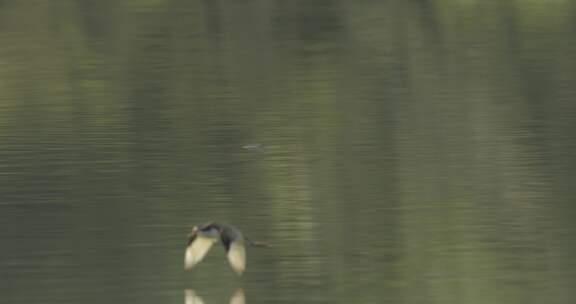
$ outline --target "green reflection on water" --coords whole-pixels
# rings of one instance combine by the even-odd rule
[[[0,294],[11,303],[182,302],[182,290],[192,288],[207,299],[228,300],[229,292],[242,285],[251,303],[265,302],[448,303],[571,303],[574,299],[575,268],[570,266],[575,252],[573,215],[574,181],[575,73],[574,15],[570,2],[557,1],[552,5],[527,1],[488,3],[473,1],[388,1],[384,2],[304,1],[281,2],[155,1],[21,1],[0,3],[0,186],[0,235],[5,245],[0,256]],[[191,273],[184,273],[182,266],[186,234],[192,225],[218,219],[238,226],[256,239],[269,240],[274,246],[265,250],[248,250],[248,273],[238,280],[223,261],[223,251],[218,251]],[[243,149],[249,143],[262,143],[263,150]]]

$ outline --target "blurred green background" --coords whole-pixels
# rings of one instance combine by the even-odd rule
[[[574,1],[480,0],[293,0],[2,0],[0,8],[0,303],[184,303],[185,289],[192,289],[208,303],[226,303],[238,287],[244,289],[247,303],[446,303],[567,304],[576,302],[576,188],[576,5]],[[192,273],[183,272],[184,249],[191,226],[211,220],[225,221],[242,229],[251,238],[272,243],[272,248],[249,248],[247,274],[238,279],[228,266],[222,248],[216,248]]]

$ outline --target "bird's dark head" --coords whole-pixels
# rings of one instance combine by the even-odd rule
[[[208,223],[207,223],[201,227],[199,229],[203,231],[208,231],[215,230],[219,233],[222,233],[224,229],[224,225],[221,224],[216,222],[210,222]]]

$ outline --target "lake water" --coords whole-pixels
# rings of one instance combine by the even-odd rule
[[[36,303],[350,303],[567,304],[576,302],[576,134],[576,6],[570,1],[441,1],[425,0],[353,1],[99,0],[63,1],[0,1],[0,304]],[[228,265],[223,249],[218,246],[190,273],[182,269],[187,235],[193,226],[212,220],[234,224],[252,239],[270,242],[271,248],[248,248],[248,269],[242,278],[235,275]]]

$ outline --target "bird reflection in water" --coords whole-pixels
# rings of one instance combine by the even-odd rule
[[[201,297],[192,289],[185,289],[185,304],[203,304],[205,303]],[[242,288],[238,288],[233,294],[230,299],[229,303],[232,304],[245,304],[245,297],[244,292]]]

